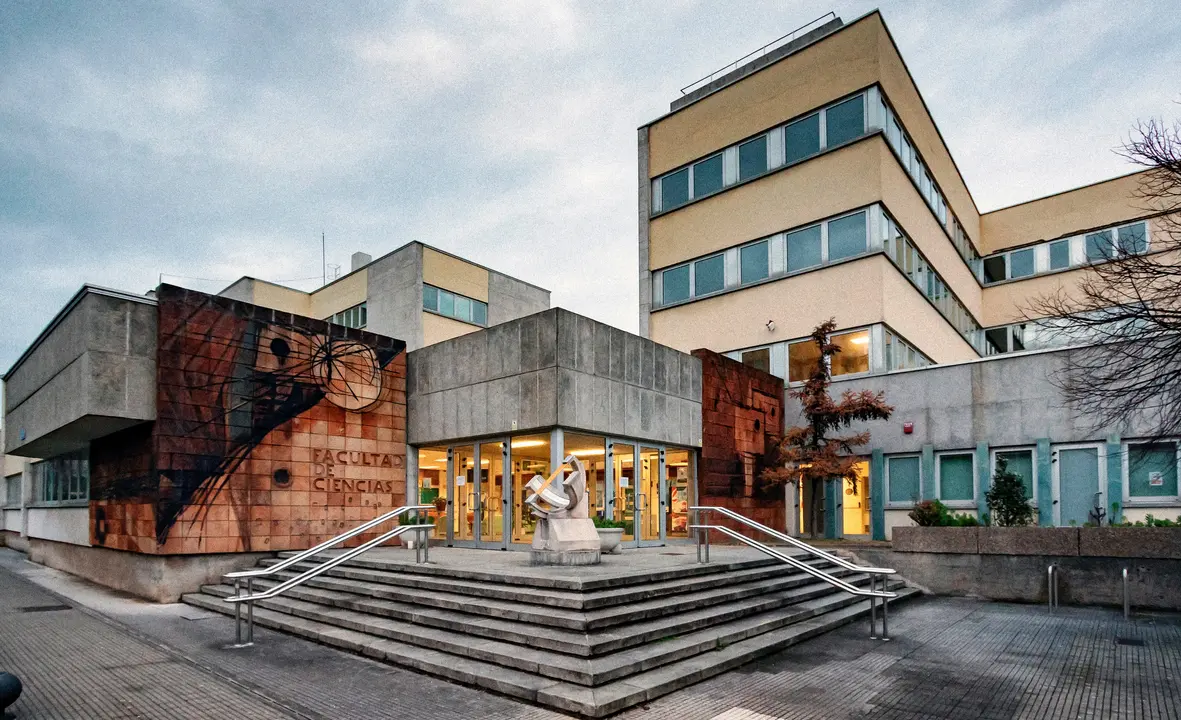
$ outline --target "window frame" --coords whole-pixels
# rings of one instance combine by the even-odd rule
[[[30,507],[84,507],[89,504],[91,487],[89,460],[89,449],[66,453],[31,464],[30,469],[33,474],[33,496]],[[43,468],[54,467],[56,473],[57,464],[69,460],[83,463],[85,487],[75,491],[69,478],[55,478],[52,484],[54,498],[50,498]],[[74,494],[83,494],[84,497],[70,498]]]
[[[989,472],[987,490],[992,488],[992,480],[995,475],[996,467],[996,461],[998,453],[1030,452],[1032,461],[1032,491],[1030,501],[1031,506],[1036,508],[1038,504],[1038,455],[1036,445],[1019,445],[1013,446],[989,447]]]
[[[478,327],[487,327],[488,304],[484,301],[434,285],[430,283],[423,282],[423,297],[422,308],[423,312],[435,315],[466,324]],[[427,306],[427,289],[432,290],[435,297],[435,309]],[[442,309],[443,303],[443,298],[449,296],[451,299],[451,313],[446,312]],[[482,307],[483,322],[476,321],[476,306]],[[467,317],[461,317],[459,313],[460,306],[466,304],[468,311]]]
[[[738,279],[738,287],[749,287],[767,281],[773,277],[771,270],[771,237],[766,237],[750,242],[738,246],[738,266],[739,270]],[[743,260],[743,253],[760,245],[764,247],[764,252],[766,272],[762,277],[756,278],[749,280],[745,279],[743,271],[744,267],[742,260]]]
[[[922,493],[922,461],[920,453],[898,453],[884,456],[883,464],[884,508],[888,510],[893,509],[910,509],[923,500]],[[917,495],[908,501],[891,500],[891,462],[895,459],[913,459],[917,461]]]
[[[706,297],[726,291],[725,266],[725,251],[691,261],[690,297],[686,300],[701,297]],[[718,289],[705,292],[698,291],[697,273],[699,264],[714,260],[719,260],[721,264],[722,275],[721,284]],[[662,289],[663,287],[663,276],[662,278]]]
[[[1121,509],[1132,508],[1171,506],[1181,505],[1181,439],[1169,437],[1158,440],[1149,440],[1141,439],[1125,441],[1121,444],[1122,498]],[[1177,482],[1176,495],[1145,495],[1131,496],[1130,457],[1131,446],[1139,445],[1164,444],[1171,443],[1174,447],[1174,469]]]
[[[958,449],[952,450],[936,451],[934,459],[934,467],[935,481],[934,486],[936,498],[950,509],[968,509],[977,510],[979,490],[977,487],[978,479],[977,459],[975,450]],[[941,458],[951,456],[961,456],[966,455],[970,457],[972,465],[971,477],[972,497],[968,499],[947,500],[943,498]]]

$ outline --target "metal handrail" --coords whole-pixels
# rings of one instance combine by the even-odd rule
[[[761,542],[748,537],[728,527],[717,525],[691,525],[690,529],[707,530],[716,530],[742,542],[784,562],[802,571],[828,583],[848,593],[859,596],[889,599],[897,598],[897,594],[889,591],[864,590],[848,583],[838,578],[779,551]]]
[[[817,548],[787,534],[782,533],[726,508],[718,506],[692,506],[689,510],[698,511],[717,512],[729,518],[737,521],[747,526],[761,531],[779,540],[824,559],[846,569],[861,573],[876,575],[891,575],[896,573],[895,569],[859,566],[840,557]]]
[[[401,506],[348,531],[297,554],[269,567],[228,573],[224,577],[233,579],[258,577],[277,573],[341,542],[352,538],[378,525],[382,524],[407,512],[433,509],[434,505],[415,505],[413,506]]]

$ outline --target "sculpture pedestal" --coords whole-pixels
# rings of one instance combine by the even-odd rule
[[[591,518],[544,518],[540,519],[535,530],[531,553],[531,565],[592,565],[600,563],[600,540]]]

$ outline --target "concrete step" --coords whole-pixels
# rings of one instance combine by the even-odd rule
[[[526,587],[510,584],[438,577],[399,570],[378,570],[348,563],[326,572],[326,576],[419,590],[432,590],[526,604],[585,611],[713,588],[779,577],[792,573],[794,569],[782,563],[669,580],[582,592],[560,589]],[[816,567],[825,567],[827,563],[811,556],[801,555],[800,560]],[[303,572],[319,564],[310,561],[295,564],[290,570]],[[260,561],[260,567],[270,567],[278,563],[278,558]]]
[[[277,611],[265,607],[255,608],[255,620],[259,625],[288,632],[395,664],[466,684],[486,688],[563,711],[590,717],[601,717],[673,691],[832,629],[868,612],[868,603],[845,595],[843,605],[831,593],[798,603],[800,617],[781,627],[730,643],[715,642],[714,649],[675,660],[666,655],[664,663],[593,687],[547,676],[537,672],[496,665],[478,657],[459,655]],[[184,597],[185,602],[212,610],[232,613],[232,607],[211,595],[193,594]],[[911,588],[901,588],[899,601],[917,593]],[[348,617],[337,614],[332,617],[344,623]]]
[[[551,627],[584,632],[692,611],[705,607],[751,599],[766,600],[761,596],[813,582],[813,577],[790,568],[788,573],[765,579],[749,580],[687,593],[582,611],[533,605],[517,600],[502,600],[454,593],[447,590],[428,590],[335,577],[325,574],[308,581],[304,586],[352,593],[419,606],[426,606],[471,615],[478,615],[525,623],[533,627]],[[289,569],[255,581],[256,587],[269,587],[296,574]],[[828,571],[839,578],[854,575],[851,571],[831,567]]]
[[[425,575],[450,579],[583,592],[685,579],[752,568],[783,565],[780,561],[766,557],[753,557],[728,561],[717,559],[709,563],[700,564],[688,562],[658,569],[646,568],[601,576],[561,575],[555,572],[557,568],[530,569],[528,565],[513,571],[483,569],[479,566],[458,567],[451,563],[440,565],[433,563],[421,564],[414,562],[414,550],[393,550],[397,556],[367,554],[349,561],[349,566],[389,571],[405,575]],[[321,562],[330,558],[339,551],[329,551],[315,555],[314,559]],[[292,551],[278,552],[278,558],[289,558],[299,553]],[[696,551],[690,546],[681,546],[686,556]],[[785,548],[792,553],[799,552],[791,548]],[[612,562],[622,559],[612,557]]]
[[[821,612],[856,602],[857,598],[841,593],[834,594],[826,583],[815,583],[784,594],[791,604],[779,609],[695,630],[680,636],[666,636],[652,642],[598,657],[580,657],[535,647],[470,636],[459,630],[433,628],[380,616],[364,611],[284,596],[258,602],[259,607],[390,639],[456,654],[584,685],[598,685],[770,631]],[[828,598],[816,611],[800,610],[795,604],[822,598]],[[212,588],[207,597],[230,595],[229,587]],[[218,599],[216,611],[232,614],[233,606]],[[207,607],[211,604],[202,598],[194,598],[192,603]],[[528,635],[528,628],[521,628],[522,635]]]

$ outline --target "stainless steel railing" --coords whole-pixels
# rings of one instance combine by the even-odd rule
[[[223,599],[223,602],[235,603],[236,647],[245,647],[253,644],[253,609],[256,601],[275,597],[406,532],[417,532],[418,536],[415,544],[416,562],[429,562],[429,545],[427,533],[434,527],[430,524],[413,524],[401,525],[359,546],[349,549],[302,573],[260,593],[253,593],[253,581],[256,577],[272,575],[375,527],[406,513],[413,513],[417,521],[419,511],[433,509],[429,504],[400,507],[269,567],[230,573],[224,576],[234,580],[234,595]],[[247,608],[246,635],[244,642],[241,609],[243,602]],[[242,596],[242,579],[246,579],[246,594]]]
[[[791,536],[779,532],[729,509],[716,506],[692,506],[695,522],[690,528],[697,531],[698,562],[709,562],[709,533],[714,530],[760,551],[852,595],[870,598],[870,639],[877,639],[877,600],[881,600],[882,633],[881,640],[888,640],[888,600],[898,595],[888,590],[888,576],[896,573],[893,569],[860,566],[843,558],[819,549]],[[867,575],[869,582],[869,590],[860,588],[728,527],[700,522],[701,514],[715,512],[749,527],[760,531],[823,560],[830,562],[842,568]],[[881,589],[876,588],[880,581]]]

